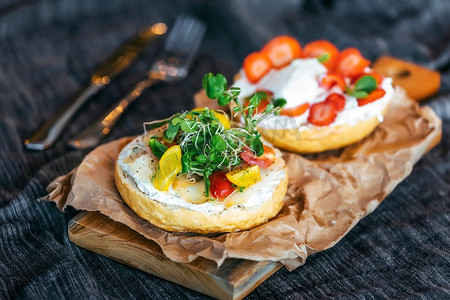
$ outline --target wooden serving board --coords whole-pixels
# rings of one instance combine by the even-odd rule
[[[158,245],[135,231],[124,225],[114,221],[98,212],[81,212],[70,221],[68,227],[69,238],[74,244],[151,274],[157,276],[218,299],[241,299],[247,295],[282,266],[281,263],[267,261],[259,262],[237,259],[227,259],[219,269],[214,262],[204,259],[199,259],[187,264],[173,262],[165,256]]]
[[[72,242],[79,246],[108,257],[138,269],[181,285],[212,297],[220,299],[241,299],[247,295],[282,266],[281,263],[267,261],[259,262],[237,259],[227,259],[221,267],[217,268],[214,262],[203,259],[198,259],[188,264],[176,263],[167,258],[156,243],[147,239],[127,226],[116,222],[98,212],[81,212],[70,221],[68,230],[69,238]],[[403,87],[410,97],[419,101],[429,97],[438,91],[440,83],[440,74],[436,72],[417,65],[390,57],[381,57],[374,65],[374,69],[385,76],[393,77],[395,85]],[[427,151],[436,145],[441,140],[439,135]]]

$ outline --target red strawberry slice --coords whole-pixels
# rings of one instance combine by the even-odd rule
[[[344,79],[341,75],[333,73],[329,73],[324,77],[322,78],[321,82],[321,86],[328,90],[337,85],[341,90],[341,91],[345,92],[346,90],[346,84]]]
[[[367,97],[357,99],[358,105],[359,106],[363,106],[370,103],[375,101],[381,98],[386,94],[385,90],[378,88],[370,93]]]
[[[355,48],[347,48],[340,53],[338,61],[336,67],[336,72],[341,74],[347,77],[353,77],[359,75],[363,73],[365,68],[370,65],[370,61],[366,60],[361,54],[359,50]]]
[[[339,51],[336,46],[328,41],[324,40],[319,40],[308,43],[303,50],[305,57],[314,57],[320,59],[321,63],[329,70],[333,70],[337,62],[339,55]]]
[[[256,83],[265,75],[269,72],[272,66],[270,61],[268,57],[264,54],[260,52],[253,52],[246,57],[243,64],[243,68],[247,78],[251,83]]]
[[[301,57],[302,53],[301,46],[297,40],[291,37],[287,36],[278,36],[270,41],[262,48],[261,52],[268,56],[273,66],[278,69],[283,67],[289,64],[293,60]]]
[[[306,112],[309,106],[308,102],[303,104],[296,107],[284,109],[281,110],[280,115],[288,116],[290,117],[294,117],[299,116]]]
[[[333,102],[328,102],[324,101],[322,102],[316,103],[311,106],[308,118],[308,122],[316,126],[325,126],[331,124],[335,119],[337,115],[337,105]]]
[[[332,102],[336,104],[337,111],[341,111],[344,109],[345,105],[345,98],[343,95],[335,93],[331,93],[325,100],[325,102]]]

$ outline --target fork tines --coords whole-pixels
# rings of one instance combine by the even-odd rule
[[[164,52],[171,52],[175,53],[179,56],[183,56],[187,60],[191,59],[198,49],[202,40],[206,28],[204,24],[196,18],[189,16],[179,16],[176,21],[170,33],[164,46]]]

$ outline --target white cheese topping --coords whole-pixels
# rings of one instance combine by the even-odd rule
[[[264,90],[273,91],[275,99],[280,98],[284,98],[287,102],[284,108],[293,108],[305,103],[313,104],[324,101],[326,97],[332,93],[342,93],[339,88],[335,87],[328,91],[321,87],[319,83],[322,77],[326,75],[327,69],[316,59],[298,59],[293,61],[290,65],[282,69],[278,70],[273,69],[257,83],[253,84],[248,81],[242,69],[240,73],[240,77],[233,85],[241,88],[240,101],[260,90]],[[394,93],[391,78],[384,78],[380,87],[386,91],[385,96],[371,103],[362,106],[358,106],[356,98],[343,94],[346,99],[346,104],[344,110],[339,112],[334,122],[328,126],[336,126],[345,124],[354,125],[362,121],[377,117],[381,123],[383,120],[383,111]],[[302,131],[315,127],[307,122],[309,110],[297,117],[279,116],[271,116],[263,120],[258,126],[263,128],[274,129],[285,129],[298,128]]]
[[[190,203],[183,199],[171,186],[167,192],[157,190],[152,183],[151,179],[155,172],[158,164],[158,160],[149,149],[145,140],[145,136],[141,136],[126,146],[119,155],[118,164],[126,174],[128,182],[137,188],[149,198],[169,206],[178,207],[210,214],[219,214],[226,209],[222,202],[217,201],[209,201],[199,204]],[[261,169],[261,180],[253,185],[247,188],[242,192],[237,191],[228,198],[234,197],[240,199],[244,199],[243,203],[230,207],[233,208],[238,207],[245,208],[256,207],[270,199],[279,183],[287,176],[286,172],[282,168],[284,164],[277,162],[268,169]],[[128,158],[136,153],[137,149],[141,149],[143,154],[133,160]],[[282,155],[276,149],[277,156]],[[203,193],[203,190],[198,190],[197,193]]]

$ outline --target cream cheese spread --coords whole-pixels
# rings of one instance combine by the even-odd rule
[[[309,59],[297,59],[291,62],[289,66],[279,70],[273,69],[255,84],[249,83],[243,70],[240,71],[240,78],[232,85],[241,88],[240,101],[260,90],[267,90],[274,93],[274,99],[283,98],[288,102],[283,108],[292,108],[307,103],[312,104],[324,101],[326,97],[332,93],[341,93],[346,99],[346,104],[343,111],[339,112],[335,120],[329,126],[336,126],[345,124],[354,125],[362,121],[377,117],[381,123],[383,120],[383,111],[394,93],[391,78],[384,78],[381,84],[381,88],[385,90],[386,94],[381,98],[371,103],[362,106],[358,106],[357,99],[341,92],[339,88],[335,87],[328,91],[319,85],[320,79],[328,73],[327,69],[315,58]],[[301,131],[310,129],[317,126],[307,123],[307,119],[309,114],[309,108],[306,112],[299,116],[294,117],[284,116],[271,116],[263,120],[258,126],[262,128],[273,129],[286,129],[299,128]]]
[[[117,163],[126,175],[126,180],[151,199],[175,208],[179,207],[194,211],[211,214],[219,214],[226,209],[222,202],[217,201],[209,201],[199,204],[190,203],[183,199],[171,186],[167,192],[157,190],[151,182],[151,178],[155,174],[158,163],[158,159],[154,155],[147,145],[145,140],[145,135],[137,138],[123,149],[119,155]],[[283,168],[284,162],[277,162],[267,169],[261,169],[261,180],[246,189],[242,192],[237,191],[228,197],[244,197],[241,199],[247,199],[243,203],[227,208],[247,208],[256,207],[271,199],[276,188],[283,179],[287,176],[286,172]],[[280,152],[276,149],[277,157],[281,156]],[[134,160],[129,158],[135,156]],[[199,190],[198,192],[204,192]]]

